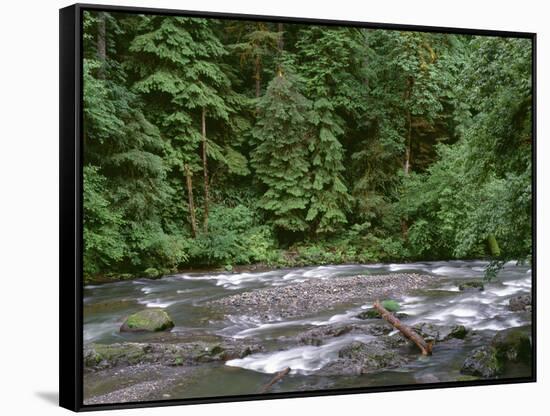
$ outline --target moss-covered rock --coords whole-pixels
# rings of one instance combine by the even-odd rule
[[[129,342],[109,344],[99,344],[93,343],[86,346],[84,350],[84,363],[86,371],[96,371],[116,367],[132,366],[138,364],[153,364],[169,366],[195,365],[208,362],[222,362],[232,359],[244,357],[251,354],[262,351],[262,346],[255,344],[246,344],[240,341],[228,343],[198,341],[186,343],[163,343],[159,342],[147,343],[135,343]]]
[[[329,375],[354,375],[365,374],[374,371],[385,369],[397,368],[402,366],[407,363],[407,359],[395,350],[389,349],[387,344],[381,340],[376,340],[366,343],[355,341],[341,349],[338,353],[338,359],[330,363],[323,369],[323,373]]]
[[[399,311],[400,307],[399,303],[397,301],[393,300],[385,300],[381,302],[381,304],[387,311],[391,312],[395,312]]]
[[[146,309],[129,316],[120,328],[120,332],[131,332],[150,331],[150,332],[171,330],[174,326],[174,323],[168,314],[164,310],[156,308]]]
[[[149,352],[146,344],[132,343],[117,343],[113,344],[91,344],[84,349],[84,366],[90,368],[99,368],[97,369],[112,367],[122,365],[126,366],[141,363]]]
[[[468,330],[462,325],[456,325],[454,326],[453,326],[449,335],[448,338],[463,339],[465,338],[468,333]]]
[[[363,320],[368,319],[376,319],[381,318],[380,314],[373,308],[369,308],[371,309],[368,309],[359,313],[356,317]]]
[[[356,318],[364,320],[369,319],[381,319],[381,316],[377,310],[373,308],[370,308],[366,310],[361,312],[357,315],[356,314]],[[408,317],[409,315],[405,313],[399,312],[389,312],[393,315],[399,319],[404,319]]]
[[[529,327],[511,328],[498,332],[492,340],[491,345],[497,352],[497,357],[503,362],[509,361],[512,362],[530,362],[532,349],[531,338],[531,328]]]
[[[484,286],[483,282],[479,281],[466,281],[468,282],[463,282],[458,285],[459,291],[475,290],[482,291],[484,290]]]
[[[488,346],[483,346],[473,350],[469,356],[465,360],[461,369],[461,373],[467,375],[478,376],[484,378],[494,378],[502,372],[502,366],[497,356],[497,351],[495,348]]]

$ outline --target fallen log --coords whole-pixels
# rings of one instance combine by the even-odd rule
[[[276,374],[270,382],[263,387],[260,391],[260,393],[265,393],[276,383],[286,376],[286,375],[292,370],[288,367],[281,371]]]
[[[432,342],[427,342],[417,333],[412,329],[403,323],[391,313],[382,306],[379,301],[376,301],[373,306],[379,313],[381,317],[389,323],[395,328],[399,330],[404,336],[413,342],[418,346],[422,353],[422,355],[432,355]]]

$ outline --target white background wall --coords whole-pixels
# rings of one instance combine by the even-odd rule
[[[58,16],[58,8],[69,5],[70,1],[8,1],[2,3],[0,22],[0,272],[0,412],[5,415],[25,414],[36,415],[64,414],[68,412],[57,407],[58,359]],[[550,175],[550,150],[547,140],[548,124],[543,116],[549,112],[549,75],[550,26],[544,0],[501,1],[341,0],[329,2],[234,0],[227,2],[212,0],[112,1],[107,4],[288,16],[534,32],[538,32],[538,191],[538,318],[538,363],[539,383],[531,384],[370,394],[165,408],[118,411],[121,415],[259,415],[329,415],[346,413],[350,415],[509,415],[544,414],[550,404],[548,312],[549,266],[548,253],[550,228],[548,179]]]

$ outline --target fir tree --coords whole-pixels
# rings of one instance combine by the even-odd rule
[[[259,206],[268,212],[273,224],[284,230],[295,232],[305,231],[309,228],[306,218],[309,201],[310,181],[309,174],[310,168],[308,144],[309,140],[307,123],[311,104],[298,90],[293,75],[281,72],[269,83],[266,93],[260,100],[258,106],[258,118],[253,130],[253,136],[258,145],[253,151],[251,160],[257,176],[266,189],[261,198]]]

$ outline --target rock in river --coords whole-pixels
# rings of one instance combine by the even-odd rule
[[[530,333],[531,333],[531,326],[525,326],[527,327],[511,328],[499,332],[492,340],[491,345],[496,350],[498,359],[504,362],[508,361],[513,362],[529,362],[531,358],[531,353],[532,349]]]
[[[531,311],[532,307],[531,305],[532,303],[532,299],[530,294],[523,294],[525,295],[520,295],[512,297],[509,302],[509,309],[512,311]]]
[[[484,284],[480,281],[469,281],[461,283],[458,286],[460,291],[472,290],[476,290],[483,291],[484,289]]]
[[[419,323],[413,326],[413,328],[417,333],[427,340],[433,340],[439,342],[446,341],[453,338],[460,339],[464,339],[468,331],[463,325],[445,326],[437,325],[430,323]]]
[[[140,311],[129,316],[120,328],[120,332],[131,332],[150,331],[150,332],[171,330],[175,325],[169,315],[164,310],[155,308]]]
[[[464,363],[460,373],[477,376],[485,378],[491,378],[500,374],[508,363],[529,362],[531,358],[532,347],[530,334],[532,329],[529,325],[524,327],[511,328],[501,331],[494,336],[489,346],[483,346],[473,350]]]
[[[395,350],[389,349],[387,343],[381,340],[376,340],[366,343],[355,341],[341,349],[338,353],[338,359],[330,363],[321,370],[322,373],[328,375],[357,375],[369,373],[378,370],[396,368],[400,367],[407,363],[407,359]]]
[[[125,367],[140,364],[151,364],[168,366],[197,365],[210,362],[223,362],[237,358],[243,358],[248,355],[261,351],[263,346],[234,340],[225,342],[205,342],[201,341],[186,343],[163,343],[159,342],[143,343],[137,343],[129,342],[109,344],[98,344],[94,343],[86,345],[84,349],[84,363],[86,371],[97,371],[117,367]]]
[[[460,371],[463,374],[478,376],[485,378],[493,378],[502,372],[502,367],[497,357],[497,352],[495,348],[488,346],[483,346],[474,349],[466,359]]]

